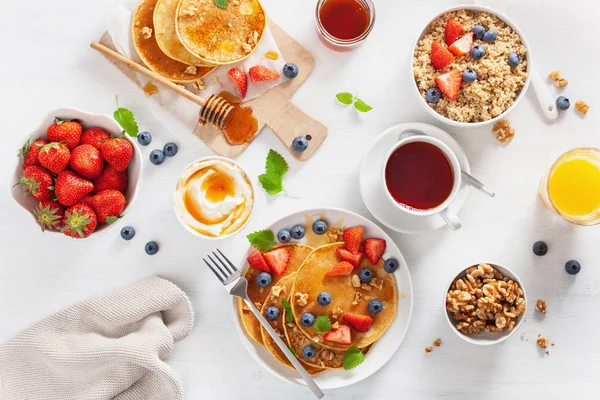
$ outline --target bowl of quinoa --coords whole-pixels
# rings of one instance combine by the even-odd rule
[[[415,43],[411,65],[416,90],[422,104],[429,113],[444,123],[461,127],[474,127],[491,124],[502,118],[518,103],[525,93],[530,81],[530,55],[529,48],[519,29],[504,16],[487,7],[468,5],[462,5],[445,10],[439,14],[428,24]],[[442,68],[435,68],[432,64],[432,44],[437,43],[446,49],[450,47],[446,42],[445,32],[447,23],[451,20],[457,21],[463,32],[457,33],[459,38],[472,32],[474,26],[483,26],[486,32],[492,30],[498,34],[493,41],[489,42],[474,35],[471,47],[480,46],[484,48],[485,54],[476,60],[469,51],[463,55],[456,55]],[[435,78],[453,71],[458,71],[462,74],[466,70],[472,70],[477,74],[473,82],[461,81],[458,96],[453,100],[443,93],[437,102],[428,101],[426,94],[429,89],[438,87]],[[519,61],[519,65],[511,65],[508,60],[510,54],[517,54]]]

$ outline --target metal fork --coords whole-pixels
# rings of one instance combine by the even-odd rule
[[[317,397],[319,399],[323,398],[324,394],[312,378],[289,349],[288,347],[270,325],[260,312],[249,299],[247,293],[247,281],[225,255],[218,249],[217,250],[221,257],[213,251],[212,255],[218,260],[218,264],[209,254],[207,257],[211,263],[203,258],[203,260],[221,282],[229,294],[241,298],[245,302],[254,315],[269,334],[309,387]]]

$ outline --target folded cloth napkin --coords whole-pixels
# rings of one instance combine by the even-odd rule
[[[176,374],[163,360],[171,353],[174,343],[186,337],[193,326],[193,310],[185,293],[170,281],[157,277],[153,277],[136,284],[75,305],[40,322],[0,347],[0,400],[88,400],[95,399],[142,400],[170,400],[183,399],[182,383]]]

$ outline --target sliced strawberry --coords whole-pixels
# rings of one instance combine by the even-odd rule
[[[386,246],[386,242],[384,239],[370,238],[364,241],[363,245],[365,250],[366,256],[373,265],[377,264],[384,253]]]
[[[270,269],[267,265],[263,257],[259,251],[257,251],[251,255],[247,258],[247,260],[249,264],[252,268],[270,273],[272,273]]]
[[[342,248],[337,248],[336,252],[340,258],[344,261],[346,261],[352,264],[355,268],[359,266],[365,254],[364,253],[359,251],[357,254],[352,254],[349,250]]]
[[[247,77],[245,72],[239,68],[232,68],[228,71],[227,75],[234,85],[240,97],[240,99],[244,99],[246,95],[247,91],[248,84]]]
[[[359,252],[359,248],[361,243],[364,230],[363,226],[357,226],[346,229],[343,234],[343,239],[346,245],[346,249],[353,254],[357,254]]]
[[[474,39],[474,33],[470,32],[454,42],[449,48],[449,51],[456,56],[461,56],[470,52]]]
[[[350,262],[346,261],[341,261],[333,266],[332,268],[324,275],[328,277],[335,276],[345,276],[349,275],[353,271],[354,267]]]
[[[250,68],[249,72],[250,78],[253,82],[259,82],[263,81],[279,79],[280,76],[279,73],[272,71],[267,68],[263,66],[258,65]]]
[[[443,94],[447,96],[451,100],[455,100],[459,93],[462,82],[462,73],[457,70],[453,70],[449,72],[439,76],[435,78],[435,82],[437,86]]]
[[[450,19],[446,24],[445,31],[445,41],[447,45],[453,44],[458,38],[462,34],[463,28],[461,24],[458,20],[454,19]]]
[[[431,62],[435,69],[442,69],[448,65],[453,61],[454,57],[447,48],[436,42],[433,42],[431,49]]]
[[[361,332],[368,332],[371,328],[373,320],[370,316],[357,314],[345,313],[343,315],[343,320],[353,327],[356,331]]]
[[[283,276],[288,265],[291,255],[289,250],[285,247],[281,247],[270,251],[262,255],[267,264],[274,273],[279,276]]]
[[[333,329],[324,335],[323,338],[326,341],[342,344],[348,345],[352,343],[352,337],[350,327],[341,323],[337,329]]]

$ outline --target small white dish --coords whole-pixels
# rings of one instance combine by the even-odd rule
[[[411,278],[406,262],[397,246],[389,236],[377,225],[371,221],[357,214],[345,210],[333,208],[315,208],[292,213],[276,221],[268,227],[276,235],[279,230],[285,228],[289,229],[296,224],[301,224],[305,226],[307,234],[302,240],[292,240],[291,243],[302,243],[312,245],[310,241],[315,235],[308,234],[314,220],[323,219],[336,226],[349,227],[360,225],[364,227],[364,237],[375,237],[385,239],[387,244],[384,258],[394,257],[399,260],[400,266],[394,274],[398,292],[398,299],[396,317],[385,333],[374,345],[361,365],[351,370],[329,370],[313,377],[321,389],[325,390],[345,387],[364,380],[384,366],[393,356],[401,344],[404,338],[411,320],[413,304],[413,291]],[[306,385],[296,371],[283,365],[276,360],[265,347],[257,343],[248,336],[241,324],[237,305],[238,299],[233,297],[232,304],[235,325],[245,346],[256,361],[275,376],[289,382]],[[239,266],[240,271],[245,272],[246,258],[256,250],[250,246]]]
[[[453,277],[446,288],[443,298],[444,313],[446,316],[446,320],[450,326],[452,331],[456,333],[460,338],[469,343],[473,344],[486,346],[500,343],[506,340],[519,330],[519,328],[523,321],[526,311],[518,317],[517,321],[512,331],[510,332],[506,329],[498,333],[483,331],[478,334],[464,334],[455,327],[455,323],[450,312],[446,308],[446,296],[452,284],[455,280],[466,276],[466,270],[471,267],[469,266]],[[494,268],[504,276],[509,278],[518,284],[523,292],[523,297],[525,301],[526,309],[528,305],[526,291],[522,282],[514,272],[508,268],[495,263],[484,263],[488,264]],[[472,266],[478,266],[480,263]]]
[[[44,118],[36,129],[23,137],[20,144],[25,144],[29,138],[32,142],[40,138],[47,138],[46,130],[54,121],[55,117],[66,119],[76,119],[80,121],[84,130],[93,127],[99,127],[103,129],[114,137],[122,137],[132,143],[134,151],[128,167],[128,188],[125,196],[127,203],[121,215],[125,215],[134,204],[141,182],[143,166],[141,150],[134,139],[127,135],[122,135],[122,127],[111,117],[104,114],[96,114],[83,111],[79,109],[63,107],[52,111]],[[9,188],[11,196],[20,207],[32,216],[31,223],[36,224],[35,217],[33,211],[38,202],[32,196],[26,195],[21,185],[11,186],[19,180],[23,172],[22,163],[22,158],[18,157],[15,166],[12,180]],[[90,236],[76,240],[93,238],[109,230],[114,224],[108,224],[102,223]],[[46,230],[44,234],[59,234],[67,238],[58,230]]]
[[[446,132],[434,126],[422,123],[404,123],[389,128],[379,135],[371,144],[364,154],[359,174],[359,185],[362,198],[369,211],[377,220],[387,227],[398,232],[410,234],[420,233],[438,229],[447,226],[443,219],[438,214],[421,216],[400,212],[381,184],[381,172],[386,161],[386,156],[399,140],[399,136],[403,131],[411,129],[420,131],[431,137],[438,139],[448,146],[455,154],[462,170],[469,173],[471,169],[466,155],[459,143]],[[470,187],[463,182],[454,200],[448,208],[452,212],[457,215],[465,204]]]

